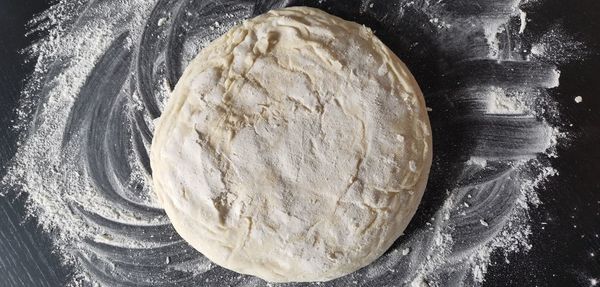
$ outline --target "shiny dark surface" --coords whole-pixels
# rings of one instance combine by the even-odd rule
[[[600,16],[600,4],[591,0],[566,4],[560,1],[546,1],[529,16],[533,20],[528,25],[528,33],[535,33],[554,23],[561,23],[569,32],[587,43],[591,54],[584,59],[565,63],[557,61],[561,70],[561,86],[548,92],[560,103],[563,129],[571,134],[568,144],[559,147],[559,157],[553,160],[561,175],[551,179],[544,190],[539,192],[543,205],[532,212],[534,233],[531,240],[533,247],[529,253],[511,255],[509,265],[500,260],[491,266],[485,286],[589,286],[592,278],[600,278],[600,239],[598,235],[600,231],[600,185],[596,176],[600,163],[600,116],[596,113],[600,105],[600,87],[597,77],[600,73],[599,38],[600,24],[595,18]],[[8,197],[0,197],[1,206],[4,213],[0,222],[0,273],[9,275],[0,277],[0,286],[60,286],[66,281],[69,273],[50,251],[48,239],[36,226],[35,219],[24,219],[23,196],[16,200]],[[33,14],[44,9],[48,4],[43,1],[31,1],[26,3],[5,0],[0,5],[0,95],[2,103],[0,115],[0,127],[1,159],[2,166],[15,152],[15,134],[8,128],[14,118],[12,111],[15,107],[23,81],[31,69],[31,64],[24,64],[24,57],[17,52],[24,48],[30,39],[24,39],[25,23]],[[415,76],[426,79],[422,83],[424,91],[438,84],[426,80],[437,78],[426,74],[436,72],[414,70]],[[414,62],[427,55],[425,49],[421,54],[415,52]],[[572,99],[576,96],[583,96],[583,102],[577,105]],[[129,54],[116,52],[124,60],[129,60]],[[348,5],[347,15],[351,17],[353,8]],[[159,113],[151,107],[147,107],[150,112]],[[177,79],[176,71],[169,79]],[[115,252],[113,246],[106,251]],[[140,212],[154,212],[151,210],[140,210]],[[104,246],[96,246],[100,251]],[[343,8],[338,14],[344,14]]]

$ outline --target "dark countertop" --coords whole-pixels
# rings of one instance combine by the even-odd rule
[[[8,193],[7,197],[0,196],[0,275],[0,286],[63,286],[68,280],[69,271],[61,265],[57,255],[52,253],[50,239],[38,228],[35,218],[26,218],[24,208],[25,196],[16,197],[13,190],[2,190]],[[0,76],[0,127],[0,173],[4,175],[6,162],[16,153],[16,133],[10,128],[16,116],[14,112],[26,77],[32,70],[34,63],[25,63],[25,57],[18,52],[26,47],[29,43],[25,36],[27,22],[33,15],[46,9],[49,5],[48,1],[37,0],[24,3],[19,1],[0,1]]]
[[[531,212],[533,220],[532,249],[527,253],[513,254],[509,256],[510,263],[497,263],[489,267],[484,286],[592,286],[592,278],[600,279],[600,181],[596,178],[600,165],[600,114],[596,113],[600,106],[600,85],[597,80],[600,71],[600,2],[593,0],[564,1],[556,0],[545,0],[543,6],[543,13],[531,14],[528,29],[537,29],[560,22],[568,33],[586,44],[589,52],[586,57],[560,65],[561,75],[559,87],[550,91],[558,102],[564,130],[569,132],[571,136],[567,144],[558,147],[558,158],[553,160],[553,165],[559,172],[558,176],[552,177],[544,189],[538,192],[543,204]],[[0,286],[62,286],[68,279],[69,269],[61,265],[56,255],[51,252],[49,240],[36,225],[35,218],[25,218],[24,206],[24,196],[17,197],[8,189],[8,196],[0,199]],[[25,39],[26,23],[35,14],[49,7],[48,1],[40,0],[23,1],[5,0],[0,3],[0,119],[0,173],[4,173],[4,166],[16,151],[15,134],[10,128],[15,117],[14,112],[24,80],[33,68],[33,63],[24,63],[24,56],[18,52],[28,45],[30,39]],[[584,102],[577,104],[574,100],[575,96],[581,96]]]

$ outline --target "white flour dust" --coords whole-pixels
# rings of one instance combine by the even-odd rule
[[[54,239],[54,247],[75,272],[72,282],[76,285],[92,282],[103,286],[162,285],[174,284],[212,286],[265,286],[265,281],[230,272],[211,263],[181,240],[156,202],[149,183],[150,173],[147,157],[154,120],[159,116],[168,95],[188,62],[201,48],[240,21],[273,8],[293,5],[293,1],[271,1],[270,5],[257,1],[147,1],[137,0],[107,1],[61,1],[32,21],[33,33],[42,32],[48,34],[26,51],[37,64],[24,92],[16,128],[22,132],[17,154],[2,181],[4,185],[21,190],[27,196],[29,212]],[[410,67],[417,74],[439,65],[438,56],[458,67],[444,72],[445,86],[424,88],[434,131],[437,124],[452,123],[455,130],[465,130],[465,150],[439,149],[427,194],[441,196],[424,197],[422,216],[418,210],[414,226],[379,260],[357,272],[331,282],[299,285],[360,286],[477,286],[483,284],[494,251],[505,255],[530,250],[530,209],[541,203],[536,193],[542,189],[547,178],[558,174],[547,161],[556,155],[555,147],[564,136],[551,123],[561,119],[547,90],[558,86],[560,73],[555,65],[584,54],[584,45],[570,38],[559,26],[550,27],[527,51],[522,37],[527,33],[527,13],[520,9],[520,1],[510,0],[476,7],[466,4],[441,4],[437,1],[392,1],[388,4],[365,0],[352,17],[378,20],[383,33],[402,28],[405,35],[430,39],[400,45],[399,51],[414,53],[416,59]],[[332,13],[349,13],[336,5],[339,1],[328,0],[312,3]],[[445,126],[434,133],[434,141],[442,142],[455,136],[444,132]],[[441,118],[448,107],[459,107],[451,119]],[[437,52],[419,58],[418,50]]]

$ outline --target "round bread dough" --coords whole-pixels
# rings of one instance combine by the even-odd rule
[[[157,125],[151,149],[154,191],[178,233],[191,245],[216,264],[240,273],[253,275],[272,282],[327,281],[350,273],[370,263],[382,255],[401,234],[416,211],[426,184],[432,157],[430,127],[423,97],[415,80],[405,65],[367,28],[312,8],[294,7],[270,12],[244,22],[210,44],[190,63],[177,85]]]

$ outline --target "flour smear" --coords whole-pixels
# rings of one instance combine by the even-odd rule
[[[75,270],[72,282],[75,286],[91,283],[107,286],[194,284],[205,286],[263,286],[268,284],[256,278],[237,274],[214,265],[182,240],[173,229],[151,190],[148,151],[155,119],[159,116],[165,101],[184,68],[199,50],[238,22],[275,8],[294,5],[294,1],[150,1],[134,0],[112,1],[59,1],[33,20],[31,33],[47,35],[25,51],[36,64],[22,97],[16,129],[21,132],[18,151],[2,181],[5,187],[21,190],[28,198],[28,210],[53,239],[54,247],[67,266]],[[506,255],[531,249],[529,210],[541,203],[536,193],[542,191],[546,179],[557,174],[547,159],[557,156],[555,148],[566,136],[551,124],[561,121],[548,90],[558,86],[560,73],[554,64],[577,56],[585,48],[554,25],[535,44],[525,41],[528,19],[520,1],[486,1],[480,5],[471,5],[469,1],[388,1],[364,1],[353,11],[339,1],[314,1],[312,5],[351,20],[374,25],[375,33],[406,62],[422,84],[434,130],[434,165],[421,209],[407,231],[386,254],[370,265],[350,275],[325,283],[284,285],[363,286],[478,286],[483,284],[494,251]],[[558,49],[553,43],[560,40],[564,42]]]

